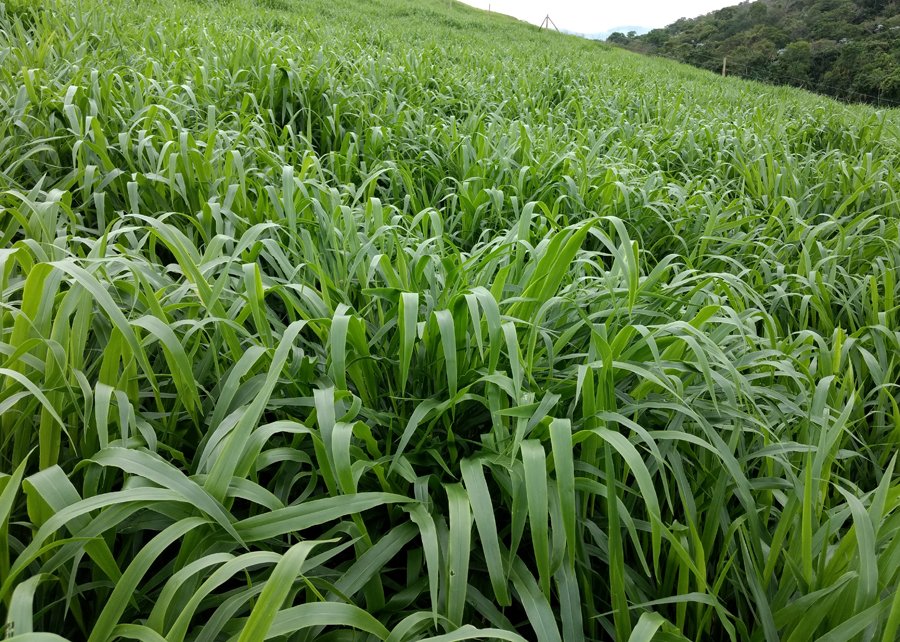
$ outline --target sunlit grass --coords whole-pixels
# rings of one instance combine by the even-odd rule
[[[13,0],[0,9],[0,597],[11,639],[264,640],[850,640],[894,641],[900,624],[900,486],[894,464],[900,435],[900,283],[900,148],[897,113],[848,107],[806,94],[719,78],[437,1],[101,2]]]

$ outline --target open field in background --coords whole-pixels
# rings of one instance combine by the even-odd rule
[[[806,93],[721,78],[436,0],[206,0],[7,0],[0,10],[0,607],[12,640],[324,640],[791,640],[895,642],[900,624],[900,480],[895,465],[900,432],[900,112],[842,105]]]

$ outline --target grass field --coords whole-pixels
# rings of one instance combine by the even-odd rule
[[[0,9],[0,611],[9,640],[142,641],[373,640],[863,641],[894,642],[900,629],[900,475],[895,468],[900,422],[900,114],[843,105],[802,92],[733,80],[536,28],[439,0],[6,0]]]

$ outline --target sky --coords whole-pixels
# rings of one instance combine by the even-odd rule
[[[726,6],[738,4],[741,0],[462,0],[468,4],[485,9],[490,5],[491,9],[537,24],[541,23],[545,15],[549,15],[559,29],[583,33],[597,33],[621,26],[638,26],[652,28],[665,26],[682,17],[695,17]]]

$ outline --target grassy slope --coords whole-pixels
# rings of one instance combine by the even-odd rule
[[[74,639],[262,639],[347,639],[349,629],[374,638],[417,639],[471,625],[538,639],[795,639],[894,639],[900,614],[897,598],[900,489],[892,462],[900,434],[898,335],[898,113],[844,106],[805,93],[729,80],[441,2],[158,2],[59,2],[28,10],[16,0],[5,5],[0,63],[0,206],[1,375],[0,591],[11,632],[52,631]]]

